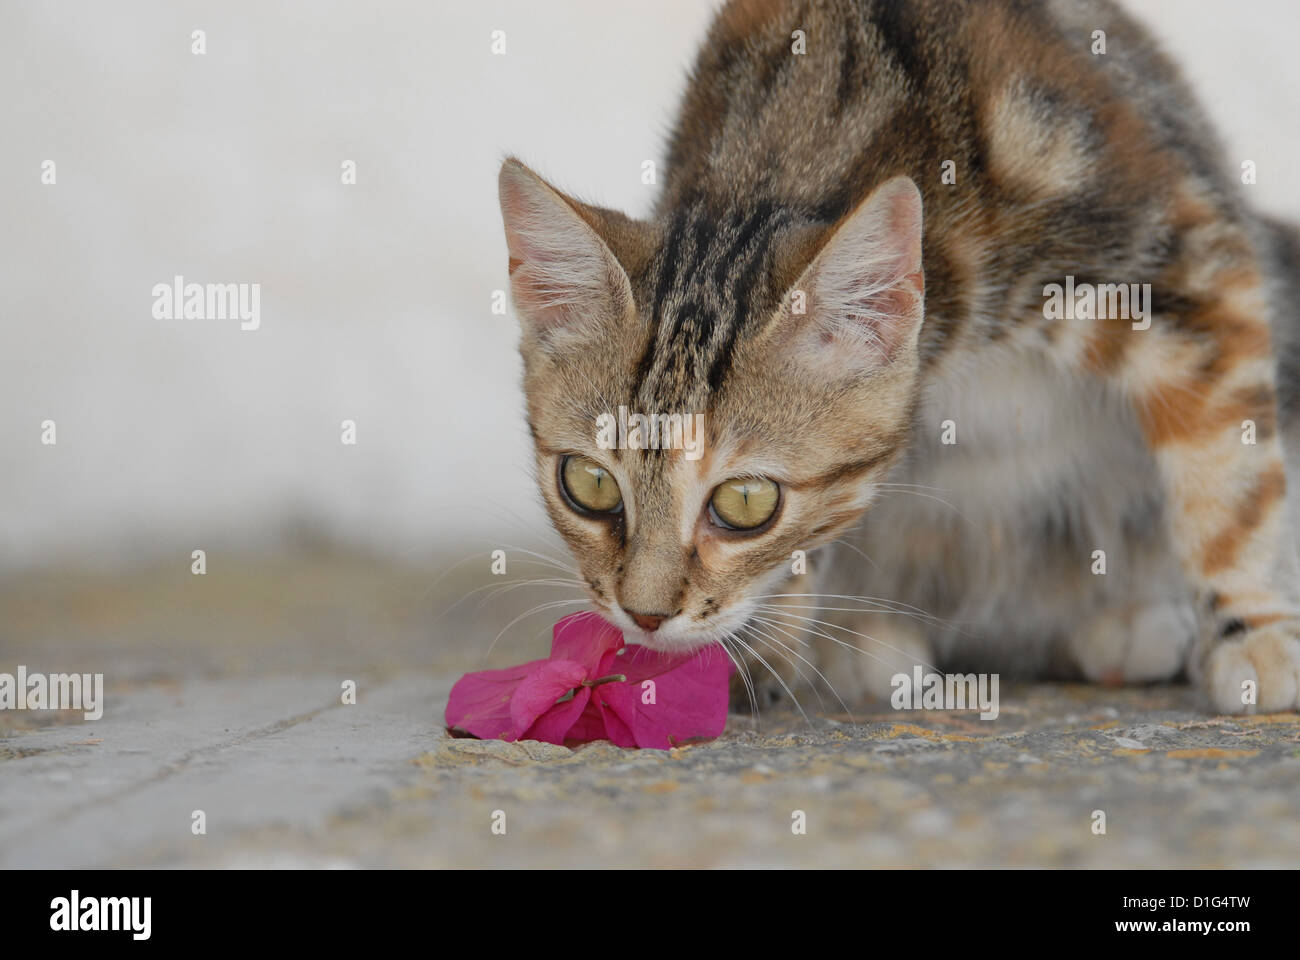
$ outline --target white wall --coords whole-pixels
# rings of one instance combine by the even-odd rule
[[[583,198],[644,214],[653,195],[640,181],[641,161],[658,158],[684,76],[712,7],[698,0],[501,2],[60,2],[9,0],[0,5],[0,211],[6,228],[0,236],[0,567],[66,559],[99,565],[218,540],[258,543],[295,516],[405,558],[470,538],[528,540],[545,526],[530,481],[513,319],[489,313],[490,293],[505,285],[505,253],[494,192],[498,161],[511,151]],[[1292,162],[1300,153],[1296,97],[1300,66],[1291,49],[1297,20],[1292,0],[1146,0],[1129,4],[1166,36],[1238,155],[1260,163],[1259,203],[1300,220]],[[262,329],[241,333],[237,321],[153,319],[151,287],[178,274],[197,282],[258,282],[262,290]],[[358,422],[358,446],[338,443],[343,418]],[[58,446],[39,444],[40,422],[57,421]],[[358,163],[358,185],[338,182],[345,158]],[[41,162],[57,161],[57,186],[40,184]],[[492,30],[506,30],[507,56],[489,52]],[[207,31],[206,56],[189,52],[194,28]]]

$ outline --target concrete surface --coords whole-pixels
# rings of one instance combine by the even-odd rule
[[[482,666],[482,646],[464,641],[466,625],[433,624],[426,597],[428,576],[335,557],[278,562],[207,580],[150,573],[134,581],[56,573],[0,586],[4,628],[0,669],[105,670],[106,713],[94,723],[66,713],[0,712],[0,867],[265,866],[835,866],[1295,867],[1300,864],[1300,717],[1293,713],[1228,719],[1207,716],[1194,692],[1181,687],[1109,689],[1079,685],[1004,687],[997,721],[958,711],[815,716],[813,727],[786,709],[763,710],[758,730],[749,715],[733,715],[722,740],[665,752],[448,739],[440,723],[450,685],[462,671]],[[545,613],[490,661],[500,665],[545,652]],[[356,705],[341,704],[340,684],[350,678],[359,684]],[[195,809],[206,814],[206,835],[190,832]],[[807,833],[792,833],[794,811],[804,811]],[[1106,833],[1094,834],[1097,810],[1104,811]]]

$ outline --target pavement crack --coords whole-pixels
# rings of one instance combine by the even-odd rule
[[[115,791],[76,803],[72,806],[53,811],[38,821],[38,825],[60,821],[95,807],[118,801],[164,781],[188,769],[196,760],[217,754],[268,738],[311,720],[331,709],[341,706],[341,702],[333,702],[322,707],[276,721],[224,740],[192,748],[173,760],[166,763],[151,776],[137,780]],[[56,748],[45,748],[42,752],[53,752]]]

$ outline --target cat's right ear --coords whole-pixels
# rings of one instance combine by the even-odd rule
[[[556,353],[573,344],[605,336],[632,310],[632,292],[627,272],[593,225],[601,225],[606,218],[628,219],[578,202],[561,194],[520,162],[510,157],[502,166],[499,177],[499,195],[509,253],[509,270],[513,301],[523,323],[525,339]]]

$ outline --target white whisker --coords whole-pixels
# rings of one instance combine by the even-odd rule
[[[841,625],[829,622],[794,614],[783,614],[801,622],[810,623],[845,632],[872,642],[879,646],[910,659],[915,655],[876,638]],[[821,634],[832,641],[867,655],[886,666],[895,666],[886,661],[837,638]],[[915,661],[935,672],[939,672],[937,667],[923,661]]]
[[[484,655],[484,661],[489,657],[496,643],[512,627],[527,617],[545,610],[553,609],[568,605],[589,603],[586,598],[552,601],[537,605],[521,614],[504,627],[492,641]]]
[[[718,637],[718,643],[736,667],[738,673],[741,677],[747,692],[751,705],[751,718],[754,725],[758,727],[758,712],[754,685],[747,665],[741,657],[734,653],[727,645],[727,639],[734,639],[734,634]]]
[[[829,690],[849,717],[853,719],[852,712],[829,680],[815,664],[784,643],[777,637],[756,625],[752,620],[745,627],[771,639],[807,665],[813,670]],[[807,641],[799,638],[774,621],[764,620],[765,625],[769,628],[776,630],[788,637],[794,642],[808,646]],[[820,708],[824,713],[825,705],[816,687],[809,682],[818,698]],[[808,682],[804,674],[799,670],[800,676]]]
[[[737,635],[733,633],[730,638],[739,644],[752,656],[756,659],[768,670],[781,686],[804,719],[811,727],[813,725],[811,720],[793,692],[783,679],[761,655],[751,646]]]

